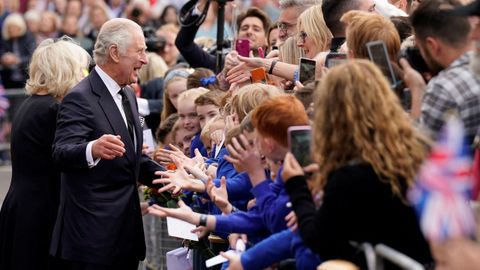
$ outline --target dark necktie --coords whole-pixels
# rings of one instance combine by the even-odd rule
[[[128,91],[127,88],[123,87],[119,92],[119,93],[122,97],[122,104],[125,115],[127,121],[127,125],[130,136],[133,143],[135,142],[134,139],[134,120],[133,115],[130,104],[127,97],[126,91]]]

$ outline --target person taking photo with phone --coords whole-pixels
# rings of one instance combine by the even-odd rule
[[[303,169],[290,152],[285,157],[282,174],[286,190],[290,197],[292,208],[297,216],[300,234],[305,244],[324,260],[339,259],[351,261],[362,268],[366,267],[364,254],[352,246],[350,242],[378,244],[382,243],[401,252],[426,266],[433,262],[429,247],[423,236],[414,210],[406,201],[406,190],[413,183],[416,173],[427,154],[426,146],[429,141],[414,128],[402,109],[399,102],[382,73],[372,62],[364,60],[352,60],[347,63],[332,68],[322,80],[317,89],[315,119],[312,129],[313,160],[318,164],[315,189],[323,191],[323,200],[320,207],[316,209],[304,175]]]

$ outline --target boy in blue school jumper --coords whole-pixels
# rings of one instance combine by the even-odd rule
[[[256,199],[256,205],[247,212],[235,212],[227,216],[217,215],[206,215],[192,212],[187,206],[182,203],[179,209],[167,209],[155,206],[150,209],[150,213],[161,216],[170,216],[179,218],[193,224],[204,226],[208,229],[216,232],[231,233],[245,233],[250,237],[257,237],[280,232],[287,229],[285,217],[291,210],[288,206],[289,199],[280,176],[281,167],[274,182],[265,176],[265,172],[262,165],[261,154],[277,163],[281,162],[288,150],[287,129],[291,126],[308,124],[308,119],[302,104],[292,96],[283,95],[266,101],[254,110],[252,121],[256,129],[255,136],[255,145],[258,151],[252,148],[244,135],[232,140],[232,144],[227,146],[230,156],[225,158],[230,162],[247,173],[253,187],[251,191]],[[298,249],[304,245],[293,245]],[[286,238],[293,242],[294,237]]]

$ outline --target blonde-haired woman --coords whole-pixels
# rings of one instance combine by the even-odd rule
[[[303,49],[306,57],[312,59],[320,52],[328,51],[330,47],[331,41],[333,36],[326,24],[324,20],[322,9],[321,5],[314,5],[303,12],[298,19],[297,30],[298,28],[297,46]]]
[[[399,102],[380,70],[372,63],[366,60],[353,60],[348,63],[332,68],[317,89],[315,119],[313,127],[313,157],[319,168],[316,185],[317,190],[323,190],[323,201],[320,208],[316,210],[301,167],[290,153],[286,155],[282,177],[286,182],[286,189],[290,196],[293,209],[298,219],[299,231],[305,244],[325,260],[334,259],[345,259],[365,268],[365,255],[352,246],[350,242],[378,244],[382,243],[399,251],[425,265],[430,265],[433,261],[428,245],[422,234],[414,211],[409,205],[405,196],[407,188],[413,184],[414,178],[427,152],[427,139],[415,129],[403,111]]]
[[[59,203],[60,172],[55,168],[52,158],[52,145],[54,138],[56,123],[57,111],[59,103],[66,93],[82,79],[89,62],[89,57],[86,51],[77,45],[67,40],[54,41],[48,38],[40,44],[33,54],[29,68],[29,77],[26,87],[29,96],[18,109],[13,119],[11,148],[12,170],[11,184],[0,212],[0,269],[50,269],[54,266],[49,257],[49,248],[51,235]]]

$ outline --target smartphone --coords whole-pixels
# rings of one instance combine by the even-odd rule
[[[249,57],[250,53],[250,44],[248,39],[237,39],[236,41],[235,48],[239,55],[245,57]]]
[[[289,149],[301,166],[304,167],[312,163],[311,154],[311,126],[292,126],[288,128],[288,137]]]
[[[316,61],[308,58],[300,57],[300,62],[299,81],[303,84],[307,81],[311,80],[315,80]]]
[[[250,71],[251,75],[252,83],[262,83],[266,84],[267,82],[266,72],[265,72],[264,68],[260,68],[262,67],[253,69]]]
[[[347,56],[345,53],[331,52],[326,56],[325,63],[325,67],[330,68],[343,63],[347,61]]]
[[[376,64],[382,71],[389,81],[392,87],[397,85],[397,81],[390,61],[384,41],[380,40],[377,41],[373,41],[366,44],[370,60]]]

